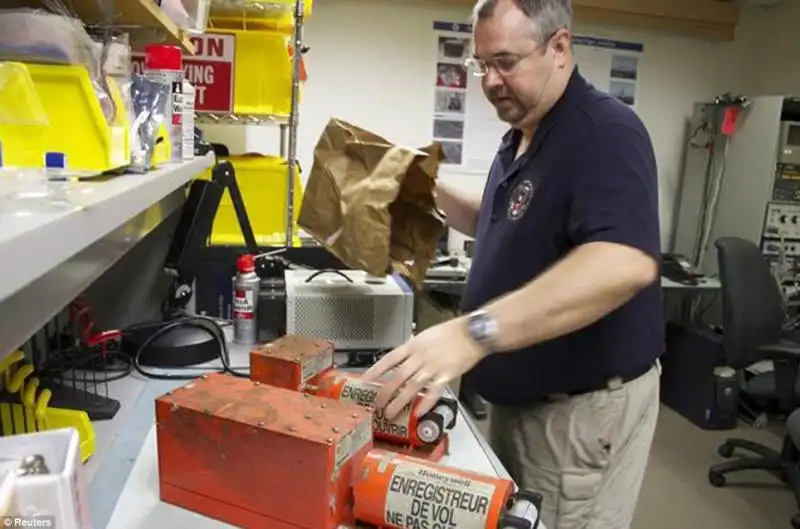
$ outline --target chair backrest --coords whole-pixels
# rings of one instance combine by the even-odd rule
[[[728,365],[735,369],[742,369],[764,358],[757,349],[760,346],[776,343],[780,340],[784,318],[783,301],[779,285],[772,274],[769,266],[758,246],[749,241],[734,237],[724,237],[716,241],[719,272],[722,294],[722,308],[725,354]]]

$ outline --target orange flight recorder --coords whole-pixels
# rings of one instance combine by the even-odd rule
[[[234,376],[215,374],[202,377],[157,399],[156,408],[160,495],[163,501],[242,528],[299,529],[333,529],[354,524],[352,484],[356,467],[372,447],[371,414],[363,407],[257,383]]]
[[[250,352],[250,378],[255,381],[286,389],[297,391],[302,391],[309,385],[316,384],[318,375],[334,368],[334,348],[331,342],[313,339],[298,335],[286,335]]]
[[[359,463],[355,474],[354,491],[356,520],[381,528],[402,529],[416,528],[437,529],[463,528],[478,529],[536,529],[539,524],[539,512],[542,499],[541,495],[526,491],[514,492],[515,487],[512,481],[439,465],[399,454],[376,449],[370,451]]]
[[[386,417],[383,410],[379,408],[373,409],[373,431],[375,438],[397,444],[408,445],[415,448],[437,444],[444,439],[448,430],[452,429],[455,424],[457,412],[457,404],[454,399],[441,398],[432,410],[420,416],[418,410],[424,396],[421,392],[395,417],[391,419]],[[357,373],[330,370],[320,375],[316,387],[308,390],[314,394],[343,402],[351,402],[367,408],[373,408],[376,397],[382,386],[379,382],[368,382],[361,380]]]
[[[304,392],[334,400],[351,402],[373,410],[373,431],[375,439],[383,447],[394,450],[401,450],[434,461],[441,459],[449,449],[447,431],[454,427],[457,415],[457,402],[453,399],[441,398],[432,410],[420,417],[417,411],[424,395],[420,393],[396,418],[388,419],[381,409],[372,409],[382,383],[362,381],[358,374],[334,369],[332,343],[297,335],[288,335],[250,352],[250,379],[261,383]]]

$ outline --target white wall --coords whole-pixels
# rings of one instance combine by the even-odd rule
[[[782,94],[800,96],[800,41],[797,37],[800,20],[800,0],[786,0],[781,6],[762,11],[758,23],[759,40],[754,50],[752,93],[760,95],[775,95]]]
[[[306,26],[306,40],[311,49],[306,58],[309,75],[300,112],[299,158],[304,170],[311,167],[314,144],[328,119],[335,115],[378,133],[397,143],[420,146],[430,142],[436,52],[432,27],[433,20],[468,21],[469,9],[463,6],[451,6],[429,1],[363,0],[320,0]],[[694,103],[728,91],[747,92],[760,81],[753,68],[753,58],[763,62],[770,49],[755,45],[760,40],[765,16],[758,8],[747,8],[734,43],[708,42],[690,38],[609,28],[578,26],[576,33],[645,43],[644,54],[640,64],[637,109],[652,135],[660,171],[662,231],[664,246],[669,242],[675,193],[682,163],[685,120]],[[226,140],[234,151],[278,152],[277,128],[246,131],[231,129],[213,132],[212,137]],[[467,186],[481,190],[484,175],[455,175],[443,170],[444,178],[456,178]],[[784,35],[793,35],[787,21]],[[796,80],[800,85],[800,69],[795,69]]]

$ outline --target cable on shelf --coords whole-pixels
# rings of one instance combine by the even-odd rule
[[[173,320],[157,330],[144,341],[139,346],[132,355],[133,368],[144,377],[160,380],[192,380],[204,374],[215,372],[225,373],[244,378],[249,378],[249,372],[239,371],[247,368],[235,368],[230,365],[230,356],[224,331],[217,321],[210,317],[195,315],[187,315]],[[222,369],[211,368],[205,369],[199,366],[172,367],[167,371],[151,372],[144,369],[140,362],[143,352],[160,337],[179,327],[187,327],[199,329],[207,332],[214,338],[219,347],[219,358],[222,364]],[[193,371],[193,374],[178,374],[171,371],[184,369]]]

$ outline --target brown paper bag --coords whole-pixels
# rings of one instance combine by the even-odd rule
[[[385,139],[344,121],[335,118],[329,121],[314,151],[314,161],[304,193],[298,224],[348,266],[381,276],[393,272],[404,274],[419,288],[435,255],[438,240],[445,232],[444,223],[436,212],[433,191],[439,164],[443,158],[439,144],[416,150],[395,146]]]

